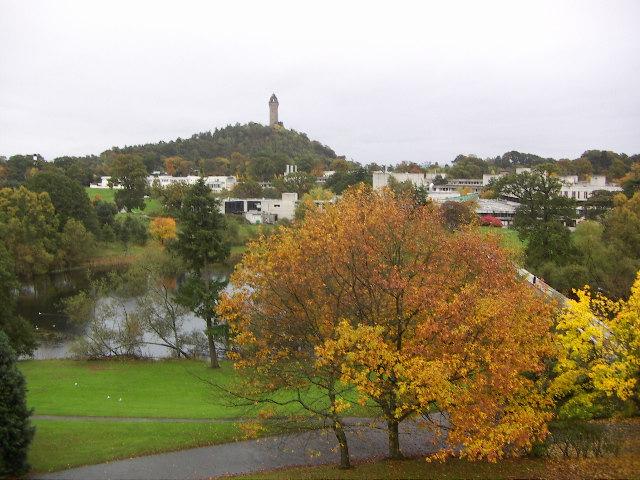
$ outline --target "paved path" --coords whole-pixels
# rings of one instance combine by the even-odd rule
[[[304,465],[316,465],[339,462],[339,455],[336,449],[336,439],[331,430],[316,430],[307,432],[232,443],[123,460],[51,473],[33,475],[32,479],[51,480],[193,480],[232,474],[239,474]],[[347,434],[352,461],[385,457],[387,451],[387,433],[380,423],[374,426],[360,424],[349,427]],[[404,421],[400,428],[402,452],[408,456],[417,456],[426,454],[436,449],[433,435],[425,428],[412,421]]]

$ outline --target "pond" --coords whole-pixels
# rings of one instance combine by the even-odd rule
[[[29,321],[36,331],[39,345],[32,358],[39,359],[72,358],[71,346],[78,337],[86,334],[87,325],[79,325],[71,321],[64,311],[63,303],[65,299],[78,293],[89,285],[92,279],[99,279],[122,269],[115,268],[107,269],[79,269],[38,276],[29,284],[23,284],[19,293],[17,305],[17,313]],[[183,329],[186,334],[195,331],[204,332],[205,321],[191,312],[183,317]],[[142,348],[142,356],[154,358],[162,358],[171,356],[172,352],[167,346],[145,344]],[[218,279],[226,279],[230,273],[229,267],[218,267],[212,272],[212,276]],[[144,341],[153,343],[158,341],[150,334],[145,332]],[[125,300],[125,305],[132,308],[136,302],[136,297]],[[106,302],[111,301],[108,296],[99,300]],[[177,283],[181,278],[175,277]]]

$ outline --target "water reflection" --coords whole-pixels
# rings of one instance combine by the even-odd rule
[[[32,284],[22,286],[18,296],[17,313],[30,321],[36,330],[39,341],[39,346],[33,357],[37,359],[51,359],[68,358],[72,356],[71,345],[78,337],[86,333],[86,325],[79,325],[71,321],[65,313],[63,304],[64,300],[88,287],[91,281],[105,277],[111,273],[123,269],[103,269],[97,270],[80,269],[72,271],[55,273],[36,277]],[[187,334],[193,331],[204,331],[204,320],[190,312],[183,316],[183,331]],[[160,345],[145,345],[141,349],[142,356],[156,358],[169,357],[173,353],[170,348]],[[220,280],[225,280],[231,272],[228,268],[220,267],[211,272],[211,277]],[[158,339],[148,332],[142,337],[145,342],[158,343]],[[126,308],[133,310],[136,304],[136,297],[125,300]],[[107,296],[99,300],[103,302],[110,302],[114,298]],[[174,280],[179,284],[183,278],[178,274]]]

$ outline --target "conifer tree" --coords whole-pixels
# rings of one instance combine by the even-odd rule
[[[18,369],[16,363],[16,356],[5,333],[0,330],[0,465],[0,476],[11,476],[24,474],[28,471],[27,456],[28,448],[34,434],[35,429],[30,424],[29,418],[31,413],[26,404],[26,390],[24,377]]]
[[[219,293],[226,284],[210,277],[206,269],[215,263],[224,261],[229,256],[229,249],[224,231],[226,227],[225,219],[219,208],[219,201],[211,196],[211,191],[202,178],[188,190],[179,213],[180,231],[172,247],[175,252],[182,257],[193,273],[180,288],[179,297],[182,304],[190,308],[198,315],[205,319],[212,369],[219,367],[214,339],[220,332],[214,312]]]

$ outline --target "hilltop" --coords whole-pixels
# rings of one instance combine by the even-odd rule
[[[287,164],[297,165],[300,171],[310,171],[315,168],[326,168],[338,157],[331,148],[315,140],[312,140],[305,134],[279,126],[270,127],[255,123],[237,124],[212,131],[197,133],[186,139],[179,138],[171,141],[113,148],[103,153],[101,157],[109,157],[115,153],[140,154],[149,171],[166,170],[166,158],[178,157],[197,166],[202,162],[207,174],[216,175],[234,174],[239,169],[244,173],[251,173],[256,177],[265,180],[283,172]]]

